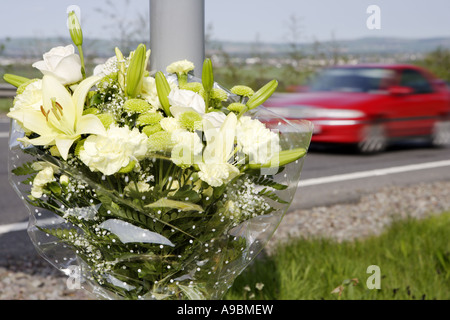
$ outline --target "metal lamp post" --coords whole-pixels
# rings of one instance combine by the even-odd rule
[[[161,71],[165,72],[167,66],[173,62],[186,59],[194,63],[195,67],[195,75],[200,78],[203,63],[205,56],[205,0],[150,0],[150,49],[152,50],[151,59],[151,71]]]

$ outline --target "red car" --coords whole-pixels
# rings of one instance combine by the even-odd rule
[[[383,151],[390,142],[396,139],[415,137],[427,137],[434,146],[444,146],[450,143],[450,92],[445,82],[437,78],[422,68],[410,65],[357,65],[355,66],[342,66],[325,69],[317,75],[304,92],[277,96],[265,103],[266,107],[288,119],[306,119],[312,121],[315,126],[312,142],[355,144],[361,153],[374,153]]]

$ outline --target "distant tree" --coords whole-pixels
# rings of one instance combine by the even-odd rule
[[[110,30],[114,41],[119,44],[117,46],[124,52],[134,51],[136,43],[141,42],[148,44],[150,31],[149,23],[148,10],[144,10],[137,12],[131,12],[129,11],[131,0],[123,0],[119,1],[105,0],[103,5],[94,9],[105,17],[103,20],[109,22],[103,27]]]
[[[418,65],[423,67],[427,69],[438,77],[450,83],[450,49],[439,47],[433,51],[426,54],[424,58],[416,63]]]

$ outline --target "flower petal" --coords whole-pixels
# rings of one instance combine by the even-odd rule
[[[83,114],[84,105],[85,103],[86,97],[91,88],[103,78],[96,76],[92,76],[81,82],[74,92],[72,99],[74,104],[76,108],[76,121],[80,120]]]
[[[67,161],[69,151],[73,144],[78,138],[79,137],[71,137],[65,136],[59,135],[61,136],[56,137],[55,142],[58,149],[60,153],[62,158]]]
[[[55,128],[59,128],[63,132],[69,131],[74,132],[75,120],[75,107],[72,101],[72,97],[68,91],[56,78],[52,76],[47,75],[43,77],[42,84],[42,88],[44,108],[47,112],[53,109],[52,99],[55,99],[60,105],[63,109],[62,112],[62,116],[65,120],[64,123],[71,127],[67,128],[60,128],[60,124],[59,120],[55,117],[54,112],[50,112],[49,116],[49,120]]]
[[[22,125],[27,131],[31,131],[38,134],[42,136],[49,135],[55,135],[58,133],[50,127],[49,127],[46,119],[43,114],[39,111],[30,110],[26,111],[16,110],[18,111],[13,111],[9,112],[7,116],[17,121],[22,124]]]
[[[94,115],[90,114],[91,115],[86,115],[81,117],[77,124],[76,132],[78,135],[85,134],[93,134],[106,136],[106,130],[104,126],[98,117]]]

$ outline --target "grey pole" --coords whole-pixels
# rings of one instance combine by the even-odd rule
[[[166,67],[173,62],[186,59],[194,63],[195,67],[195,75],[200,78],[205,54],[205,0],[150,0],[150,48],[152,51],[150,68],[152,72],[157,71],[166,71]]]

